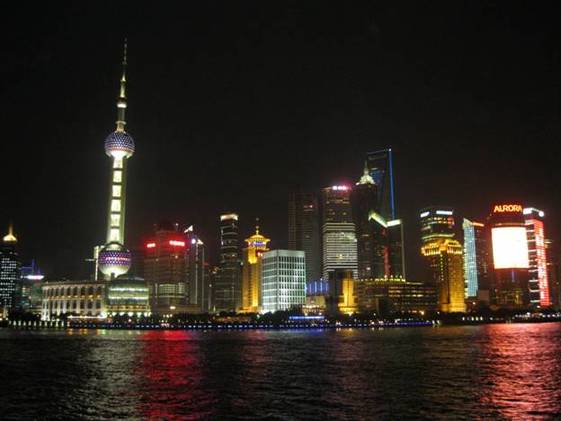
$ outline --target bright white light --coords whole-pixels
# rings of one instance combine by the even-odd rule
[[[424,218],[430,214],[430,212],[428,211],[426,211],[420,214],[420,218]]]
[[[238,215],[234,213],[230,214],[225,214],[220,216],[220,220],[222,221],[232,219],[237,221],[238,219]]]
[[[437,210],[436,213],[438,215],[449,215],[447,216],[453,215],[453,211],[441,210]]]
[[[500,227],[492,229],[492,244],[494,264],[495,269],[504,269],[529,268],[527,236],[525,227]]]
[[[397,220],[391,220],[387,222],[387,226],[390,227],[398,225],[401,225],[402,221],[399,219],[395,219]]]

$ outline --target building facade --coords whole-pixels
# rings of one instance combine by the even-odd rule
[[[396,219],[395,188],[394,182],[393,155],[391,148],[367,153],[366,165],[370,176],[377,187],[377,195],[378,213],[387,221]]]
[[[41,319],[46,321],[50,321],[65,318],[100,319],[107,318],[106,303],[106,291],[107,283],[103,281],[48,281],[44,283],[42,290],[43,296],[42,302]]]
[[[302,307],[306,301],[306,282],[305,255],[304,251],[286,250],[274,250],[263,253],[262,258],[262,313],[273,312],[283,310],[289,310],[296,307]]]
[[[339,269],[342,270],[351,270],[356,278],[358,277],[357,243],[355,229],[355,225],[352,218],[352,212],[350,200],[350,195],[351,189],[347,186],[333,186],[322,189],[322,229],[323,279],[329,279],[329,273]]]
[[[179,229],[179,225],[163,222],[157,225],[154,235],[145,245],[144,269],[143,276],[150,290],[150,305],[153,313],[164,314],[184,313],[189,311],[187,276],[187,238]]]
[[[18,298],[21,294],[21,263],[16,249],[17,243],[17,239],[13,233],[13,227],[10,223],[8,234],[3,237],[0,247],[0,319],[7,318],[8,312],[16,306]]]
[[[321,265],[322,259],[320,241],[320,220],[317,194],[309,192],[291,192],[289,195],[288,218],[288,250],[301,250],[305,251],[306,259],[306,272],[307,281],[317,280],[321,278]]]
[[[239,236],[238,215],[234,213],[228,213],[220,216],[220,246],[219,267],[218,272],[215,277],[213,286],[215,311],[218,312],[224,311],[229,312],[240,310],[242,304],[241,295],[241,262],[239,250]]]
[[[479,289],[488,290],[488,247],[487,243],[485,225],[481,223],[464,218],[462,224],[464,236],[464,273],[466,289],[465,294],[466,298],[472,298],[477,297]]]
[[[436,290],[434,286],[425,284],[420,282],[409,282],[402,278],[383,278],[381,279],[363,279],[356,281],[355,286],[359,311],[366,312],[374,312],[383,316],[395,313],[425,314],[430,311],[437,310],[437,303]]]
[[[529,277],[528,283],[530,304],[535,306],[544,307],[549,307],[551,304],[550,283],[547,265],[547,254],[544,221],[545,213],[538,209],[529,207],[523,209],[524,221],[526,230],[528,245],[529,269],[528,267]]]
[[[207,313],[211,310],[210,287],[210,280],[208,270],[208,263],[206,259],[206,246],[199,236],[194,233],[192,225],[184,231],[187,241],[187,250],[186,254],[187,262],[187,270],[188,302],[195,312]]]
[[[255,234],[245,240],[247,245],[243,250],[242,285],[242,312],[251,313],[255,313],[260,311],[262,304],[261,300],[262,276],[262,255],[269,250],[267,246],[270,240],[259,233],[259,226],[256,224]]]
[[[529,274],[529,260],[528,235],[522,205],[510,203],[493,205],[487,224],[489,228],[488,237],[490,241],[492,253],[491,266],[491,277],[490,300],[492,305],[503,308],[518,309],[525,308],[530,305]]]
[[[420,212],[421,240],[421,252],[425,265],[425,275],[429,284],[435,287],[438,300],[438,310],[442,312],[465,312],[466,308],[465,301],[465,287],[464,274],[463,247],[461,243],[455,239],[455,225],[453,209],[448,207],[433,207],[424,208]]]
[[[436,287],[438,300],[438,307],[439,311],[447,313],[454,312],[466,312],[465,299],[465,288],[463,272],[463,249],[461,243],[453,239],[448,239],[439,241],[433,241],[422,247],[421,252],[428,264],[433,277],[430,283]]]

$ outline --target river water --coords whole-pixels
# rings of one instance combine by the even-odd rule
[[[426,328],[394,328],[382,330],[221,331],[217,332],[85,330],[35,331],[0,330],[0,419],[103,419],[326,419],[415,419],[480,418],[511,419],[530,418],[561,419],[561,323],[545,323]]]

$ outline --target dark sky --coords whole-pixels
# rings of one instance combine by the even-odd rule
[[[461,216],[484,218],[492,202],[518,201],[544,209],[548,217],[547,231],[557,240],[560,233],[561,184],[560,60],[561,28],[554,2],[375,2],[233,2],[181,2],[152,2],[148,5],[132,2],[19,3],[11,9],[3,5],[0,29],[1,62],[0,95],[1,151],[3,175],[0,226],[14,220],[24,258],[36,257],[49,276],[81,276],[82,261],[104,238],[109,162],[103,151],[104,138],[114,127],[123,37],[129,37],[128,129],[136,140],[137,152],[130,161],[127,210],[127,240],[130,248],[151,231],[152,224],[163,218],[195,224],[214,255],[218,241],[218,214],[232,209],[240,214],[242,234],[248,234],[257,215],[274,248],[287,246],[287,192],[296,185],[313,189],[359,178],[366,151],[394,147],[398,209],[406,224],[409,278],[415,278],[418,208],[432,204],[453,205]]]

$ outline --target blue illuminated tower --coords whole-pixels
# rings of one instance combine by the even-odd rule
[[[108,280],[128,272],[131,265],[131,254],[124,246],[124,236],[126,200],[126,177],[127,161],[133,154],[135,150],[134,140],[125,130],[125,112],[127,107],[126,94],[126,85],[127,45],[125,40],[122,68],[122,75],[120,81],[120,90],[117,102],[117,113],[116,130],[108,135],[105,141],[105,152],[111,159],[111,170],[110,187],[108,203],[106,244],[99,253],[98,260],[98,267],[100,271]]]
[[[376,211],[386,220],[392,220],[396,219],[395,193],[393,167],[393,157],[391,148],[381,150],[367,153],[367,157],[366,164],[372,179],[377,187],[377,194],[378,202]]]

